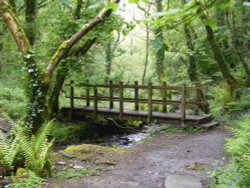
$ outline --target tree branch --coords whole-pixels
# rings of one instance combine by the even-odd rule
[[[98,25],[104,22],[106,18],[110,16],[112,12],[112,9],[104,9],[92,20],[88,23],[86,24],[77,32],[69,39],[65,41],[61,44],[52,58],[51,63],[48,65],[47,70],[49,77],[52,77],[53,73],[57,66],[63,58],[65,58],[73,46],[82,38],[93,29]],[[116,0],[116,3],[119,3],[120,0]]]
[[[5,23],[13,36],[14,39],[19,49],[23,55],[28,55],[29,50],[30,48],[30,44],[25,33],[23,29],[10,9],[4,0],[0,0],[0,13]]]

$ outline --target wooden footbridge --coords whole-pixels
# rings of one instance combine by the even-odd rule
[[[115,85],[111,80],[109,84],[101,85],[95,85],[91,84],[87,81],[86,83],[79,83],[75,84],[72,80],[70,84],[66,84],[70,92],[65,96],[70,99],[70,103],[69,107],[62,107],[61,110],[64,116],[70,116],[74,118],[77,118],[85,116],[99,116],[110,117],[122,120],[128,119],[145,121],[149,122],[154,120],[162,122],[180,122],[184,124],[200,125],[205,128],[209,128],[217,125],[217,123],[212,121],[209,115],[199,115],[200,109],[206,104],[202,99],[201,93],[202,87],[198,86],[194,87],[190,87],[185,85],[179,86],[169,86],[165,84],[156,86],[149,82],[148,85],[139,85],[137,81],[132,85],[120,83]],[[170,107],[175,108],[176,112],[169,112]],[[193,114],[186,114],[189,109],[192,109]]]

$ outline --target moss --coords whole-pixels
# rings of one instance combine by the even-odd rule
[[[87,144],[84,144],[80,145],[73,145],[66,148],[65,151],[66,152],[73,154],[77,156],[81,156],[82,154],[91,153],[101,154],[108,155],[117,155],[122,154],[126,151],[124,149],[118,148],[105,147],[96,145]]]
[[[63,42],[57,50],[53,56],[51,62],[54,63],[54,61],[58,59],[58,58],[62,56],[66,49],[68,48],[71,41],[69,40],[67,40]]]
[[[83,145],[74,145],[70,146],[65,149],[65,152],[75,155],[77,157],[73,160],[77,159],[75,160],[85,161],[97,164],[98,165],[115,165],[116,163],[116,159],[120,156],[126,152],[126,149],[120,148],[116,148],[106,147],[95,145],[85,144],[81,144]],[[57,153],[52,153],[51,156],[52,158],[57,159],[62,159],[66,160],[68,158],[63,157],[61,154]]]

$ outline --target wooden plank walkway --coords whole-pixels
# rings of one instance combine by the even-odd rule
[[[156,112],[152,112],[151,121],[156,120],[159,122],[161,122],[176,121],[181,122],[182,116],[181,118],[181,114],[177,113],[170,113]],[[140,111],[124,110],[123,113],[124,119],[130,119],[137,120],[148,121],[148,112],[146,111]],[[185,123],[194,123],[192,124],[200,125],[211,121],[211,119],[209,115],[186,115]],[[88,106],[75,106],[73,111],[74,117],[78,118],[82,116],[94,116],[94,107]],[[117,119],[119,118],[119,109],[99,108],[98,109],[98,113],[97,111],[98,116],[106,117],[113,117]],[[71,113],[71,109],[64,106],[61,110],[64,115],[67,116]]]

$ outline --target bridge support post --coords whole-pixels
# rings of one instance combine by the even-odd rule
[[[181,104],[181,123],[183,127],[185,125],[186,113],[186,87],[185,83],[182,87],[182,91]]]
[[[90,106],[90,93],[89,80],[86,80],[86,106]]]
[[[97,118],[98,106],[98,90],[96,86],[94,88],[94,112],[95,118]]]
[[[109,87],[110,101],[109,107],[111,110],[114,106],[113,97],[113,81],[110,81],[109,83]]]
[[[195,114],[198,115],[199,113],[199,106],[200,108],[199,103],[200,102],[202,98],[201,95],[201,88],[200,90],[201,85],[199,84],[194,85],[197,87],[195,91],[196,91],[196,98],[197,106],[196,104]]]
[[[70,81],[70,118],[73,119],[74,107],[74,81]]]
[[[162,94],[163,98],[163,105],[162,103],[163,107],[162,105],[162,110],[165,114],[167,111],[167,105],[166,101],[167,97],[167,92],[166,94],[167,91],[166,86],[167,86],[166,82],[163,82],[163,88],[164,86],[163,91],[163,96]]]
[[[152,117],[152,97],[153,93],[152,88],[152,83],[148,83],[148,120],[146,121],[150,122]]]
[[[138,111],[139,109],[139,103],[138,98],[139,100],[139,94],[138,81],[135,81],[134,86],[134,96],[135,100],[134,98],[135,102],[135,111]]]
[[[124,101],[123,96],[123,91],[124,89],[123,82],[120,82],[119,89],[119,119],[122,120],[123,120],[123,102],[124,104],[123,99]]]

